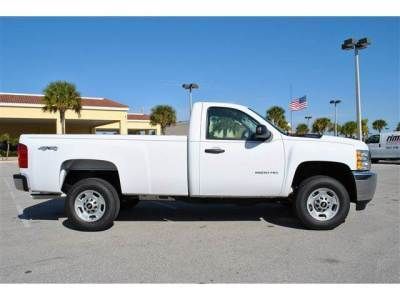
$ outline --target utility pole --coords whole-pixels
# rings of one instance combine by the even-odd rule
[[[357,138],[362,141],[362,127],[361,104],[360,86],[359,63],[359,50],[367,48],[371,43],[370,38],[363,38],[358,40],[351,38],[346,40],[345,40],[341,46],[342,50],[350,50],[354,49],[355,71],[355,78],[356,100],[357,126]]]
[[[183,84],[182,87],[187,90],[189,90],[189,119],[190,119],[193,102],[192,104],[192,91],[193,89],[197,89],[199,88],[198,84],[194,83],[189,83],[191,84]]]
[[[334,105],[334,135],[336,136],[338,135],[337,126],[337,104],[341,103],[341,100],[331,100],[330,103]]]
[[[305,115],[305,119],[307,120],[307,126],[309,129],[309,125],[310,119],[313,117],[310,115],[306,116]]]

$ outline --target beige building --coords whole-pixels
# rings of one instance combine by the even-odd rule
[[[150,124],[150,116],[143,114],[128,113],[130,107],[109,99],[103,98],[82,97],[82,108],[79,115],[73,111],[69,110],[66,114],[66,134],[86,134],[90,133],[111,134],[161,134],[161,129],[159,125],[154,126]],[[7,133],[14,137],[18,136],[23,133],[28,133],[61,134],[61,125],[58,113],[45,112],[42,110],[43,106],[43,95],[6,93],[0,93],[0,134]]]
[[[166,128],[166,130],[165,134],[168,135],[182,135],[187,136],[189,133],[189,122],[187,121],[180,121],[173,125],[172,125]]]

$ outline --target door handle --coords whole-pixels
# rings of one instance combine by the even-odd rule
[[[224,153],[225,151],[224,149],[218,148],[208,148],[210,149],[205,149],[205,153],[209,153],[216,154]]]

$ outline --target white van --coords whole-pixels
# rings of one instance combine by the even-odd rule
[[[382,160],[395,160],[400,159],[400,131],[395,131],[397,132],[383,133],[370,136],[365,142],[368,144],[370,150],[371,158],[372,162],[376,162],[381,159]]]

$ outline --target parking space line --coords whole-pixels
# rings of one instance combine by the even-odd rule
[[[14,203],[17,211],[19,215],[23,217],[22,220],[20,217],[19,219],[25,228],[27,228],[31,227],[31,225],[27,219],[23,219],[24,217],[23,209],[21,207],[17,202],[16,199],[14,192],[13,192],[9,182],[5,179],[7,178],[3,178],[3,182],[4,181],[12,200]]]

